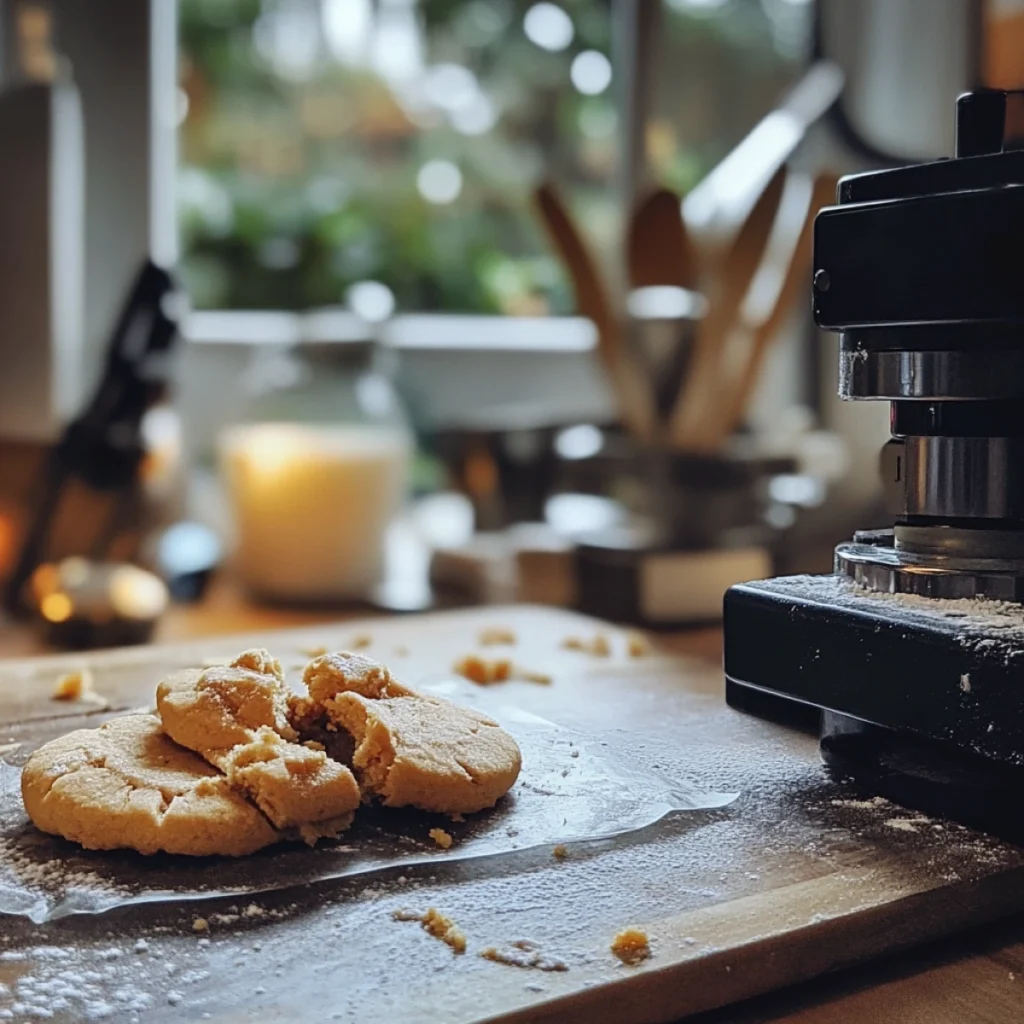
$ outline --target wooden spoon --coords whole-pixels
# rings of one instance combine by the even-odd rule
[[[637,203],[628,226],[626,244],[626,259],[629,283],[633,295],[645,288],[668,287],[696,291],[698,284],[697,256],[686,229],[679,196],[667,189],[661,188],[651,192]],[[650,322],[629,317],[629,340],[647,373],[659,420],[659,426],[663,428],[671,414],[693,355],[695,324],[691,322]]]
[[[788,242],[789,257],[777,291],[767,313],[755,321],[745,324],[749,334],[748,352],[738,371],[730,381],[726,397],[720,405],[716,415],[718,436],[726,438],[736,429],[745,413],[752,394],[757,384],[771,343],[801,295],[809,302],[814,220],[821,209],[835,201],[838,178],[831,173],[817,176],[810,191],[804,217],[795,221]]]
[[[739,317],[742,303],[763,257],[781,199],[787,170],[783,166],[774,175],[756,202],[723,258],[718,273],[718,286],[710,301],[709,312],[702,322],[692,367],[672,414],[669,429],[669,437],[673,446],[683,451],[711,453],[719,449],[723,438],[713,424],[713,411],[725,397],[722,376],[722,356],[728,335]]]
[[[628,227],[627,238],[627,262],[630,287],[634,289],[649,286],[672,285],[696,291],[698,283],[696,254],[683,221],[680,198],[668,189],[660,188],[651,192],[636,205]]]
[[[621,419],[634,435],[647,441],[653,437],[655,426],[654,408],[649,389],[640,368],[625,348],[622,329],[597,265],[564,203],[552,185],[543,183],[535,192],[535,201],[540,215],[571,278],[579,311],[595,323],[598,339],[598,354],[604,366],[615,395]]]

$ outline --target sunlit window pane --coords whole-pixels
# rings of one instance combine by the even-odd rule
[[[299,308],[363,301],[378,309],[471,311],[538,315],[573,311],[571,290],[531,210],[531,192],[544,177],[556,181],[610,271],[620,256],[622,228],[616,181],[622,130],[610,0],[181,0],[181,168],[178,191],[186,283],[197,308]],[[653,178],[681,191],[689,188],[770,109],[794,78],[805,53],[809,5],[798,0],[664,0],[664,25],[654,52],[650,114],[644,137]]]

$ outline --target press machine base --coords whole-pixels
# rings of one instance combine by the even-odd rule
[[[930,814],[948,817],[1021,843],[1024,836],[1024,609],[1009,604],[954,601],[909,599],[902,595],[873,594],[838,576],[797,576],[749,583],[730,588],[725,601],[726,700],[737,709],[808,730],[820,730],[822,758],[835,773],[855,779],[865,789]]]
[[[842,178],[837,205],[820,212],[815,226],[814,315],[819,326],[840,333],[840,393],[843,398],[891,401],[891,440],[882,454],[883,480],[895,524],[891,530],[865,532],[837,548],[834,576],[779,578],[735,586],[727,592],[724,607],[726,697],[738,709],[820,732],[822,757],[832,770],[900,803],[1024,843],[1024,287],[1024,151],[1003,147],[1008,94],[987,89],[958,99],[956,159]]]

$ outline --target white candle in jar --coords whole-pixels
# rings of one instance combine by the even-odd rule
[[[409,441],[402,431],[379,427],[263,423],[230,428],[221,439],[220,456],[236,526],[235,567],[244,584],[255,593],[272,598],[310,600],[363,596],[381,577],[385,530],[401,505],[408,473]]]

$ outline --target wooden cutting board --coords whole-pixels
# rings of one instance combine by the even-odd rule
[[[28,744],[148,702],[162,673],[255,644],[267,645],[287,666],[300,664],[310,647],[349,647],[358,638],[410,683],[446,672],[457,657],[476,650],[511,654],[520,665],[554,676],[549,687],[521,681],[502,684],[506,702],[554,721],[566,719],[657,770],[710,789],[740,792],[733,805],[661,822],[640,836],[514,870],[500,860],[430,865],[239,899],[129,907],[103,915],[67,917],[43,926],[8,917],[0,935],[0,1009],[36,997],[65,983],[87,992],[54,1013],[54,1020],[84,1020],[109,1007],[115,1019],[175,1020],[614,1021],[669,1021],[1024,909],[1024,853],[1011,845],[862,796],[829,780],[819,762],[814,738],[739,714],[723,705],[721,672],[707,663],[664,654],[630,658],[621,631],[563,611],[522,607],[334,626],[96,654],[0,663],[0,748]],[[56,705],[48,697],[56,675],[87,664],[112,711]],[[465,931],[470,949],[460,957],[414,924],[392,921],[394,909],[437,907]],[[478,951],[528,938],[570,968],[555,974],[486,961]],[[634,923],[648,931],[654,956],[638,967],[621,966],[607,948],[617,930]],[[561,649],[565,637],[591,638],[600,631],[613,641],[609,657]],[[512,649],[477,647],[479,632],[489,626],[512,629],[519,641]],[[212,923],[209,934],[192,931],[198,911]]]

